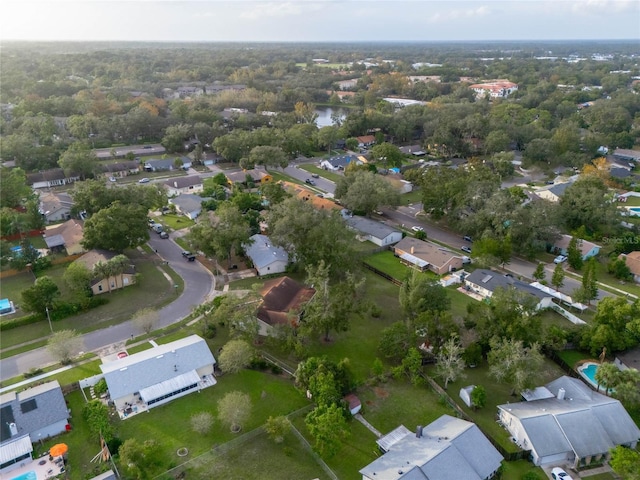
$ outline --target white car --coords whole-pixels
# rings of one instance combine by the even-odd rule
[[[563,255],[559,255],[554,259],[554,263],[557,264],[559,264],[564,262],[567,260],[567,256]]]
[[[117,180],[116,178],[112,176],[113,177],[109,177],[109,181],[112,182],[116,182]]]
[[[149,183],[150,181],[150,179],[145,177],[146,178],[143,178],[139,180],[138,179],[138,183]]]
[[[415,232],[425,231],[424,230],[424,228],[420,226],[413,226],[411,229]]]
[[[573,480],[571,476],[564,470],[562,468],[556,467],[551,470],[551,475],[554,480]]]

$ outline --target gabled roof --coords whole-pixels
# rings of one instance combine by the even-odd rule
[[[192,194],[181,194],[173,198],[169,199],[169,203],[174,205],[183,212],[187,212],[191,213],[201,209],[201,204],[204,199],[198,195]]]
[[[423,429],[420,436],[411,432],[403,426],[393,431],[394,441],[385,443],[389,451],[359,471],[365,478],[380,480],[411,480],[415,479],[428,480],[482,480],[489,477],[500,465],[503,458],[475,424],[445,414]],[[451,467],[455,465],[455,473]]]
[[[101,165],[104,172],[112,173],[117,172],[138,170],[140,166],[139,162],[133,161],[123,161],[125,162],[120,162],[109,164]]]
[[[581,458],[606,452],[615,445],[628,444],[640,439],[640,431],[619,401],[593,391],[579,379],[563,376],[549,383],[545,387],[555,396],[529,401],[499,405],[498,409],[507,412],[520,420],[533,447],[540,456],[554,455],[572,450]],[[557,398],[562,389],[564,398]]]
[[[315,289],[305,286],[286,276],[265,282],[260,294],[262,298],[262,303],[258,309],[257,316],[259,319],[270,325],[289,323],[289,314],[299,314],[303,306],[312,298],[315,293]]]
[[[339,156],[328,158],[330,159],[322,160],[329,163],[333,168],[337,168],[341,167],[345,168],[351,161],[354,161],[355,157],[350,155],[343,155]]]
[[[233,183],[246,183],[248,175],[253,181],[260,181],[269,175],[265,170],[257,169],[251,169],[249,170],[244,170],[237,172],[226,173],[226,176],[229,181]]]
[[[283,248],[275,246],[272,244],[267,236],[260,234],[256,234],[249,238],[254,242],[245,246],[246,255],[250,258],[257,269],[261,269],[271,264],[276,261],[288,262],[288,254]]]
[[[438,268],[442,267],[455,258],[461,258],[461,255],[456,254],[445,248],[438,245],[420,240],[416,238],[407,236],[395,245],[394,248],[398,250],[402,250],[419,259]]]
[[[640,251],[634,251],[627,254],[621,254],[617,257],[624,260],[627,266],[633,275],[640,275]]]
[[[196,174],[192,176],[178,177],[165,181],[164,185],[170,188],[174,188],[178,189],[187,188],[191,186],[202,185],[203,183],[202,178]]]
[[[3,394],[0,398],[0,405],[2,412],[2,424],[0,425],[1,441],[3,442],[11,438],[10,423],[15,423],[19,435],[26,435],[69,418],[68,410],[59,384],[56,380],[15,393],[15,391]]]
[[[582,255],[584,255],[591,251],[595,247],[600,248],[600,246],[588,241],[581,239],[577,239],[577,246],[580,251]],[[571,241],[572,236],[563,234],[555,241],[554,246],[560,249],[567,250]]]
[[[145,162],[145,167],[166,169],[170,169],[174,167],[174,159],[151,159],[146,161]]]
[[[52,192],[44,192],[40,194],[40,210],[43,215],[49,215],[61,209],[70,209],[74,204],[73,200],[69,194],[65,192],[56,193]]]
[[[64,173],[63,169],[59,168],[55,168],[51,169],[45,170],[35,173],[27,174],[27,184],[32,185],[35,183],[46,181],[62,180],[68,178]],[[71,177],[75,177],[77,175],[72,174]]]
[[[372,237],[382,240],[395,233],[399,233],[400,231],[383,223],[363,217],[357,216],[347,218],[346,222],[349,227]]]
[[[71,219],[63,223],[46,229],[44,236],[48,247],[50,248],[63,245],[69,248],[76,245],[82,241],[83,237],[83,222],[75,219]],[[61,238],[64,243],[59,243]]]
[[[498,288],[514,288],[522,292],[541,300],[551,296],[544,292],[531,286],[528,284],[512,277],[508,277],[500,273],[484,269],[477,269],[465,278],[465,282],[473,284],[493,292]]]
[[[105,263],[117,256],[117,254],[113,252],[105,250],[99,249],[94,249],[89,251],[74,261],[84,265],[89,271],[93,271],[95,267],[98,263]],[[132,274],[136,272],[133,266],[129,266],[123,273],[127,273]]]
[[[137,353],[99,366],[107,383],[110,395],[114,399],[128,395],[164,382],[205,366],[215,364],[216,362],[205,340],[195,334],[191,336]]]
[[[371,143],[375,142],[375,136],[373,135],[367,135],[363,136],[359,136],[355,138],[360,142],[358,143]]]

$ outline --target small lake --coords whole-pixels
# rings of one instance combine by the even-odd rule
[[[318,116],[316,122],[319,129],[326,126],[330,126],[335,124],[331,118],[334,113],[336,113],[341,116],[339,117],[342,121],[346,117],[348,113],[348,109],[337,107],[316,107],[315,112]]]

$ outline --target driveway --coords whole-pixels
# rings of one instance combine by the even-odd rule
[[[213,296],[215,284],[213,275],[198,262],[189,262],[181,256],[182,248],[171,239],[165,240],[152,232],[149,243],[164,260],[168,261],[173,270],[183,278],[185,286],[182,294],[159,311],[159,321],[156,328],[162,328],[178,322],[191,313],[193,307],[202,303]],[[102,349],[116,343],[123,342],[142,333],[139,327],[135,326],[131,320],[102,330],[97,330],[83,335],[84,351],[93,351]],[[55,358],[50,355],[46,348],[44,347],[9,357],[0,361],[0,372],[3,379],[14,377],[32,369],[56,363]]]

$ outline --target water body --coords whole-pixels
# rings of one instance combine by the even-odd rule
[[[334,112],[340,115],[339,119],[343,120],[348,114],[348,109],[337,107],[316,107],[315,112],[318,116],[316,122],[318,128],[334,125],[336,123],[331,118]]]

